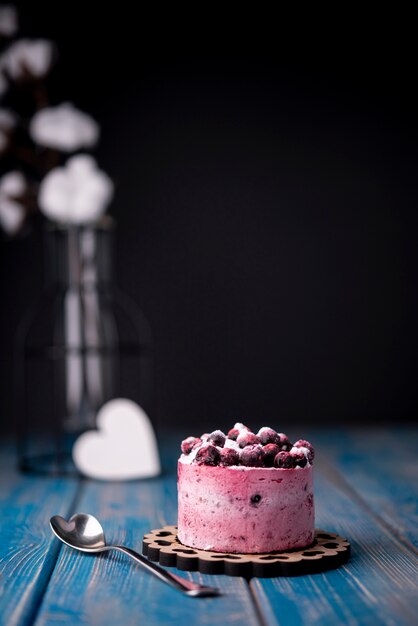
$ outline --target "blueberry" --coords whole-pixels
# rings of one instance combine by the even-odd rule
[[[200,438],[193,437],[189,437],[182,441],[181,445],[181,449],[183,453],[183,454],[188,455],[196,445],[198,445],[202,443]]]
[[[209,444],[210,443],[214,445],[219,447],[223,447],[225,443],[226,438],[224,433],[220,430],[214,430],[209,436],[207,440]]]
[[[240,460],[238,452],[236,450],[228,448],[224,448],[220,450],[220,460],[219,465],[223,466],[227,466],[238,465]]]
[[[280,449],[278,445],[274,443],[269,443],[263,447],[264,455],[264,465],[267,467],[273,467],[274,463],[274,460],[276,456],[280,451]]]
[[[261,501],[262,497],[262,496],[258,494],[254,494],[256,495],[251,496],[250,500],[251,502],[251,504],[255,505],[259,503]]]
[[[293,445],[293,447],[300,448],[302,447],[307,449],[309,451],[308,456],[308,460],[310,464],[314,460],[315,454],[314,448],[310,442],[306,440],[297,440]]]
[[[274,430],[270,428],[266,427],[262,427],[258,432],[258,436],[260,440],[263,445],[272,444],[280,444],[280,439],[279,434]]]
[[[196,455],[195,459],[197,464],[202,465],[202,464],[207,465],[214,466],[218,465],[220,458],[220,454],[216,447],[210,444],[206,444],[199,449]]]
[[[259,443],[254,445],[249,445],[243,448],[240,457],[241,464],[245,466],[254,467],[259,467],[263,466],[264,457],[264,453],[263,448]]]
[[[260,438],[256,435],[254,433],[248,432],[241,432],[237,439],[237,442],[241,448],[243,448],[247,446],[252,446],[260,443]]]
[[[279,468],[284,468],[288,469],[296,467],[295,466],[295,460],[291,454],[289,452],[285,451],[280,451],[276,456],[274,460],[274,465]]]

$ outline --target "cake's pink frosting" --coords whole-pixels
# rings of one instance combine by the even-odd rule
[[[178,465],[178,537],[183,544],[200,549],[223,552],[256,553],[305,547],[314,541],[314,515],[312,466],[294,469],[207,466],[185,463],[179,460]]]

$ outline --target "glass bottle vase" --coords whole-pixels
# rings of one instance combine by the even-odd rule
[[[54,474],[73,473],[75,469],[71,459],[71,449],[76,438],[86,430],[94,428],[97,412],[106,401],[116,397],[127,397],[139,403],[150,416],[154,418],[153,367],[153,350],[151,332],[147,321],[131,300],[116,288],[113,277],[113,243],[114,223],[106,217],[101,223],[82,227],[48,226],[45,236],[45,289],[39,302],[30,308],[20,324],[16,337],[15,372],[15,403],[18,416],[19,465],[22,470]]]

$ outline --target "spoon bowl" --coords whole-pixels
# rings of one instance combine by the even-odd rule
[[[69,521],[58,515],[52,517],[50,521],[51,528],[56,536],[67,545],[76,549],[87,552],[96,552],[106,547],[105,535],[102,527],[98,520],[91,515],[80,513],[71,517]]]
[[[91,553],[98,553],[110,550],[117,550],[127,555],[161,580],[188,595],[194,597],[216,596],[221,594],[218,589],[196,583],[192,581],[181,577],[164,569],[133,550],[124,546],[107,544],[102,526],[96,518],[90,514],[81,513],[73,515],[67,522],[63,517],[56,515],[50,519],[50,526],[55,535],[63,542],[72,548]]]

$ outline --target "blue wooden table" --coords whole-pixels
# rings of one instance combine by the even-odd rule
[[[102,521],[109,540],[131,546],[140,551],[143,533],[176,521],[176,458],[180,436],[162,439],[161,450],[164,472],[160,478],[126,483],[102,483],[91,481],[30,477],[17,473],[11,447],[0,447],[0,625],[143,625],[168,624],[269,626],[314,624],[387,625],[418,624],[417,554],[418,501],[418,429],[402,428],[396,430],[318,430],[302,434],[316,444],[315,486],[317,526],[346,536],[352,542],[352,557],[347,564],[334,571],[295,578],[245,579],[189,573],[180,573],[194,580],[219,586],[223,592],[222,597],[196,599],[183,596],[117,553],[95,556],[77,553],[53,538],[47,521],[54,513],[69,517],[75,511],[91,512]],[[298,437],[303,433],[288,433]]]

